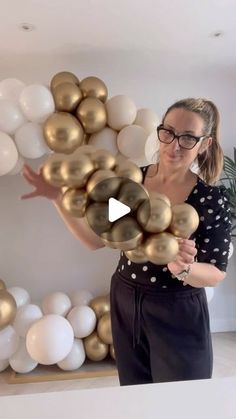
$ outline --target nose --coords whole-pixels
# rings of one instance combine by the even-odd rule
[[[178,143],[178,138],[175,137],[171,144],[168,145],[171,146],[174,151],[178,151],[180,150],[179,141]]]

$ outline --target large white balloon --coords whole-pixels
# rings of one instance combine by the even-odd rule
[[[74,291],[70,296],[71,302],[73,307],[75,306],[84,305],[88,305],[90,301],[94,298],[93,294],[90,291],[86,290],[81,290],[79,291]]]
[[[33,323],[41,318],[42,318],[43,314],[39,306],[38,306],[34,304],[26,304],[18,308],[13,324],[13,326],[18,334],[20,336],[25,338],[29,329]]]
[[[81,367],[83,364],[85,360],[86,356],[84,348],[83,341],[80,339],[75,339],[71,350],[67,357],[57,364],[61,369],[66,371],[75,370]]]
[[[16,131],[15,136],[15,142],[20,153],[20,154],[26,158],[32,159],[41,158],[44,154],[48,153],[48,148],[45,141],[43,133],[43,129],[42,125],[36,124],[38,123],[28,122],[22,126]]]
[[[28,291],[23,288],[19,287],[11,287],[6,290],[14,297],[17,307],[18,308],[26,304],[29,304],[30,302],[30,296],[28,292]]]
[[[7,99],[1,99],[0,102],[0,131],[4,132],[8,134],[14,134],[14,133],[19,127],[25,123],[25,118],[18,105],[12,101],[11,101]]]
[[[24,339],[20,339],[20,342],[17,350],[9,359],[9,363],[12,369],[17,372],[20,373],[27,373],[35,369],[38,364],[35,360],[33,360],[27,351],[25,341]]]
[[[54,314],[49,314],[40,319],[31,326],[26,337],[26,348],[31,357],[36,361],[44,365],[51,365],[60,362],[68,355],[72,348],[74,339],[73,329],[69,322],[64,317]]]
[[[152,131],[149,135],[146,141],[145,146],[145,156],[148,163],[149,164],[153,164],[158,162],[159,158],[158,159],[159,153],[159,142],[157,138],[157,135],[156,131]]]
[[[134,158],[141,159],[145,154],[145,144],[147,140],[148,135],[144,128],[140,127],[136,125],[131,125],[122,129],[118,135],[117,140],[117,145],[120,152],[125,156],[130,158]]]
[[[69,313],[67,317],[67,318],[71,325],[73,329],[75,337],[79,338],[83,338],[88,336],[89,335],[94,331],[96,324],[96,317],[95,313],[90,307],[80,305],[82,306],[77,306],[72,309]]]
[[[116,155],[118,151],[117,144],[117,132],[109,127],[106,127],[97,133],[91,135],[89,139],[89,145],[93,145],[94,146],[98,149],[104,149],[109,151],[114,155]]]
[[[137,109],[135,104],[132,99],[124,95],[118,95],[109,99],[106,104],[107,116],[107,122],[110,127],[115,130],[119,131],[126,126],[133,124],[137,113]]]
[[[7,358],[6,360],[0,360],[0,372],[2,372],[9,366],[9,362]]]
[[[5,360],[11,357],[16,351],[18,347],[19,343],[19,339],[20,339],[14,328],[10,325],[5,328],[1,330],[0,331],[0,360]]]
[[[10,136],[2,132],[0,132],[0,176],[7,174],[14,168],[17,162],[18,158],[18,152],[13,140],[12,140]]]
[[[0,98],[2,98],[9,99],[14,101],[18,101],[20,95],[25,86],[25,84],[21,81],[17,79],[12,78],[8,78],[0,82]]]
[[[20,96],[19,101],[22,111],[29,121],[36,122],[44,122],[50,114],[54,112],[55,108],[53,97],[49,89],[42,85],[34,84],[25,87]]]
[[[14,167],[9,173],[8,171],[8,175],[16,175],[21,172],[25,162],[23,158],[18,153],[18,159],[15,166]]]
[[[70,310],[72,305],[71,304],[70,298],[64,293],[60,292],[55,292],[45,296],[42,301],[42,309],[44,314],[57,314],[62,316],[66,316]]]
[[[155,129],[155,132],[159,123],[159,119],[158,116],[153,110],[144,108],[143,109],[139,109],[137,112],[136,118],[134,122],[134,124],[142,127],[146,130],[148,134],[151,134]]]
[[[209,303],[212,301],[212,300],[214,296],[214,288],[212,287],[205,287],[206,295],[208,304]]]

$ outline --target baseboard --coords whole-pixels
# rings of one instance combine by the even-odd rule
[[[236,318],[231,318],[233,319],[211,319],[210,324],[211,322],[211,331],[212,333],[221,332],[229,332],[236,331]]]

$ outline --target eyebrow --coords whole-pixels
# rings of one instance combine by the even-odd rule
[[[184,133],[186,133],[187,135],[187,133],[195,135],[194,131],[188,130],[184,131]],[[167,127],[173,130],[174,130],[176,129],[168,124],[165,124]]]

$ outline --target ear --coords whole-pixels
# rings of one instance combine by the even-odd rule
[[[199,149],[199,154],[201,154],[206,151],[209,146],[211,146],[212,142],[212,137],[208,137],[203,140]]]

